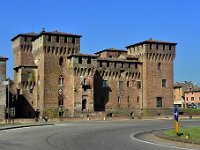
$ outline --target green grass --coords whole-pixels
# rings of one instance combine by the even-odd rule
[[[181,139],[187,139],[186,136],[189,132],[189,140],[198,141],[200,141],[200,126],[197,127],[190,127],[180,128],[179,130],[179,134],[178,138]],[[177,138],[177,136],[175,132],[175,129],[170,129],[172,130],[168,130],[164,132],[164,135],[171,137],[173,137]]]

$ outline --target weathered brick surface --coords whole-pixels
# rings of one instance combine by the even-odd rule
[[[46,115],[52,111],[51,116],[55,116],[59,108],[58,104],[59,90],[62,93],[63,101],[64,116],[81,116],[83,112],[87,114],[100,111],[117,115],[128,115],[132,114],[139,115],[154,115],[158,113],[162,113],[166,114],[173,106],[173,62],[175,54],[175,47],[176,43],[162,42],[161,41],[149,40],[128,46],[128,51],[113,49],[107,49],[96,53],[96,55],[88,55],[80,53],[80,37],[82,36],[58,32],[42,32],[32,40],[24,41],[25,36],[17,36],[13,41],[13,48],[15,59],[15,67],[19,67],[15,71],[15,81],[23,96],[34,110],[38,109],[42,115],[42,111]],[[35,73],[35,87],[32,92],[21,87],[22,82],[22,67],[28,67]],[[20,45],[28,45],[32,48],[31,51],[24,51]],[[157,100],[160,97],[162,101],[162,105],[158,106]],[[162,88],[162,80],[166,79],[166,86]],[[26,81],[30,84],[31,79],[27,77]],[[26,39],[33,38],[26,35]],[[62,79],[62,86],[58,83]]]
[[[0,120],[3,120],[5,118],[5,114],[4,111],[5,113],[6,101],[6,96],[7,92],[5,83],[3,82],[6,81],[6,62],[7,58],[1,57],[0,58]]]

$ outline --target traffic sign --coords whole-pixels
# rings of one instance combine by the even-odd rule
[[[179,115],[178,111],[178,107],[175,107],[174,110],[174,117],[175,121],[179,122],[178,121],[178,115]]]
[[[178,137],[179,130],[179,126],[178,117],[179,114],[178,111],[178,107],[175,107],[174,110],[174,118],[175,122],[174,123],[175,131]]]

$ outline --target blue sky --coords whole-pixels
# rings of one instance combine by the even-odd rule
[[[9,58],[7,65],[7,76],[13,79],[13,54],[10,39],[19,33],[34,32],[40,33],[43,27],[48,31],[52,31],[56,30],[82,35],[81,42],[81,52],[92,54],[100,50],[111,47],[125,49],[125,46],[151,38],[164,41],[177,42],[176,57],[174,65],[174,82],[190,81],[200,85],[200,63],[199,59],[200,53],[200,0],[56,0],[34,0],[30,1],[26,0],[6,0],[1,2],[0,11],[0,56],[4,56]]]

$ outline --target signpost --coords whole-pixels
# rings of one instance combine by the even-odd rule
[[[179,115],[178,111],[178,107],[175,107],[174,110],[174,120],[175,122],[174,123],[175,131],[178,137],[179,133],[179,128],[178,115]]]

